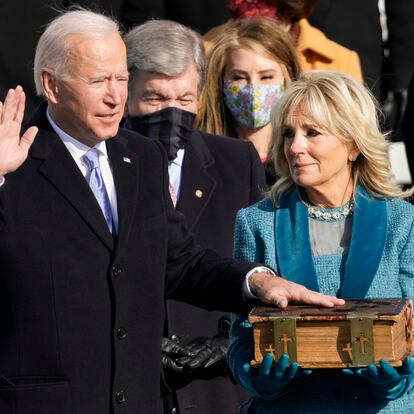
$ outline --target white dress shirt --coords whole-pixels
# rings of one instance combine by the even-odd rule
[[[106,145],[104,140],[93,147],[99,150],[99,163],[104,183],[110,202],[115,229],[119,230],[119,222],[117,206],[117,197],[109,158],[108,158]],[[86,177],[88,170],[87,164],[84,162],[83,157],[90,148],[89,146],[83,144],[59,128],[50,116],[49,111],[46,111],[46,116],[52,127],[67,148],[84,177]]]
[[[174,190],[178,200],[180,195],[181,183],[182,169],[185,152],[185,148],[178,150],[176,158],[170,163],[168,167],[169,175],[169,181]]]

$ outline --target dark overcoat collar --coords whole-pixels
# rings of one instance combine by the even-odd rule
[[[39,173],[43,175],[66,199],[108,249],[114,249],[115,243],[107,225],[101,210],[88,184],[66,147],[52,128],[45,115],[46,105],[42,104],[30,119],[30,125],[38,126],[39,132],[31,149],[30,156],[35,159],[43,160],[38,169]],[[117,197],[119,222],[117,246],[127,242],[131,221],[134,215],[138,190],[138,178],[137,157],[134,152],[127,150],[127,140],[119,134],[107,141],[107,148],[112,170]]]
[[[211,172],[211,167],[214,167],[215,161],[213,156],[199,131],[194,129],[186,146],[182,172],[180,196],[179,200],[177,204],[177,209],[185,215],[187,224],[190,230],[195,226],[211,200],[217,184],[216,179]]]

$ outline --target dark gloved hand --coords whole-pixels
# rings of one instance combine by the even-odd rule
[[[207,379],[219,376],[226,376],[228,372],[226,357],[229,339],[224,337],[218,336],[211,338],[198,338],[190,342],[185,348],[185,350],[194,355],[190,357],[184,357],[177,360],[178,363],[194,373],[195,377],[200,378]]]
[[[229,318],[225,316],[218,319],[218,334],[212,338],[198,338],[190,342],[185,348],[188,351],[194,355],[188,358],[180,358],[178,362],[184,366],[189,370],[193,372],[195,378],[200,379],[208,379],[220,376],[224,377],[228,375],[229,370],[226,358],[226,355],[229,343],[229,332],[231,323]]]
[[[402,119],[405,109],[407,101],[407,89],[395,89],[387,92],[387,94],[385,98],[382,106],[385,118],[384,130],[392,132],[391,137],[394,141],[401,139],[396,134],[399,130]]]
[[[228,336],[230,325],[230,320],[225,317],[221,317],[218,321],[218,334],[212,338],[196,338],[185,346],[166,338],[163,339],[163,352],[162,361],[164,381],[168,383],[168,389],[179,389],[196,379],[202,379],[206,380],[221,376],[225,378],[229,373],[226,356],[229,341]],[[179,352],[169,352],[166,356],[164,351],[171,348]]]
[[[400,371],[389,364],[389,362],[385,359],[380,359],[380,367],[378,367],[374,364],[370,364],[366,368],[354,369],[343,369],[343,372],[348,375],[352,375],[366,379],[370,384],[372,392],[377,396],[389,400],[393,400],[401,396],[412,387],[414,372],[414,358],[407,356]]]
[[[248,362],[243,365],[243,370],[246,376],[243,382],[249,381],[251,386],[250,388],[256,391],[257,396],[267,399],[273,399],[278,397],[286,386],[294,379],[302,376],[311,374],[312,370],[302,370],[299,365],[295,362],[289,365],[289,357],[286,353],[280,357],[276,364],[274,364],[274,359],[272,354],[268,353],[264,357],[262,362],[258,369],[252,368]]]
[[[191,352],[187,350],[179,343],[178,339],[175,340],[164,337],[162,340],[161,348],[162,352],[161,359],[161,374],[163,381],[165,387],[171,391],[177,389],[181,388],[190,382],[192,379],[188,377],[187,373],[185,372],[184,367],[176,362],[177,359],[185,357],[187,358],[193,356]]]
[[[178,339],[172,339],[165,337],[162,338],[161,348],[162,354],[167,356],[170,357],[183,357],[185,356],[188,357],[193,355],[183,347],[180,343]]]

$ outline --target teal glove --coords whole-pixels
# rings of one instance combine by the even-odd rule
[[[309,370],[302,370],[299,365],[295,362],[289,365],[289,356],[286,354],[282,355],[275,366],[274,363],[274,359],[272,354],[269,353],[264,356],[262,364],[260,365],[258,369],[253,369],[247,362],[243,366],[243,370],[245,375],[244,382],[250,382],[249,389],[253,388],[261,398],[272,399],[279,397],[283,389],[294,379],[304,375],[308,375],[313,371]]]
[[[366,368],[354,369],[344,369],[342,370],[345,374],[360,377],[366,379],[370,384],[372,392],[377,396],[389,400],[393,400],[398,398],[410,390],[413,384],[414,374],[414,358],[407,356],[400,371],[396,369],[385,359],[380,359],[380,367],[378,367],[374,364],[370,364]]]

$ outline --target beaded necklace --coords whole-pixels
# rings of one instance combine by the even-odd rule
[[[308,211],[308,215],[310,218],[322,221],[342,221],[347,217],[353,214],[354,210],[354,202],[352,198],[345,204],[339,207],[330,209],[328,208],[323,208],[315,206],[309,204],[303,200],[299,191],[298,190],[298,195],[301,202],[306,206]]]

